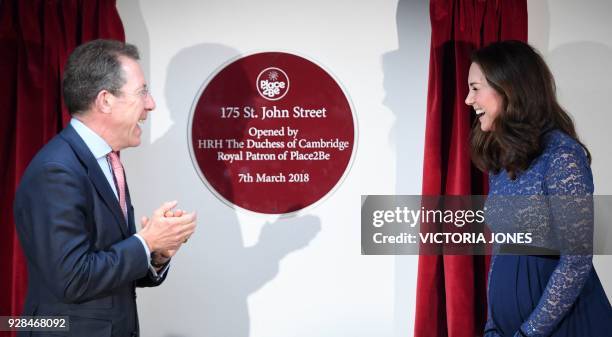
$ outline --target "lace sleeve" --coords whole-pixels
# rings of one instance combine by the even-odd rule
[[[592,200],[593,186],[591,172],[584,153],[581,149],[566,147],[561,147],[553,151],[545,178],[545,188],[548,192],[550,207],[551,225],[562,248],[559,262],[552,274],[543,293],[536,307],[529,317],[521,326],[521,332],[525,335],[532,337],[541,337],[550,335],[572,306],[589,276],[592,268],[592,251],[586,250],[592,245],[593,217],[593,204]]]

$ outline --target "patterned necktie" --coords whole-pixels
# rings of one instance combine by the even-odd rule
[[[123,167],[120,160],[118,152],[110,152],[108,155],[111,165],[113,172],[114,177],[119,196],[119,202],[125,218],[126,217],[127,219],[126,189],[125,184],[125,179]]]

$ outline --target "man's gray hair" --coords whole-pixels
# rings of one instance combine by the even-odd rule
[[[105,89],[114,95],[120,95],[120,89],[126,82],[119,60],[121,56],[130,58],[134,60],[139,60],[139,54],[136,46],[118,41],[98,39],[88,42],[76,48],[69,57],[65,66],[63,80],[63,92],[64,102],[71,115],[87,111],[91,106],[100,91]]]

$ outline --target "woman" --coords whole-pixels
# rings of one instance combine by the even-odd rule
[[[590,153],[577,137],[572,120],[557,102],[553,76],[541,57],[530,45],[517,41],[496,42],[473,53],[468,79],[469,93],[465,101],[476,112],[477,120],[471,134],[472,157],[476,166],[489,173],[489,197],[487,203],[487,220],[493,231],[518,231],[531,233],[533,241],[528,248],[532,255],[518,255],[511,245],[496,247],[491,264],[488,289],[489,313],[484,337],[509,336],[597,336],[612,336],[612,309],[592,264],[592,251],[574,249],[592,245],[592,200],[593,186],[590,165]]]

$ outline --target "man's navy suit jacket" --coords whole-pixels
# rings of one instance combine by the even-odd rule
[[[134,214],[130,199],[127,192],[128,216],[127,224],[115,195],[94,156],[73,127],[69,125],[40,150],[26,170],[16,194],[14,209],[18,235],[27,260],[29,285],[23,315],[32,316],[50,316],[65,315],[70,317],[70,329],[65,336],[138,336],[138,326],[135,287],[157,286],[163,279],[155,280],[148,269],[148,257],[140,240],[135,235]],[[29,336],[28,332],[18,336]]]

